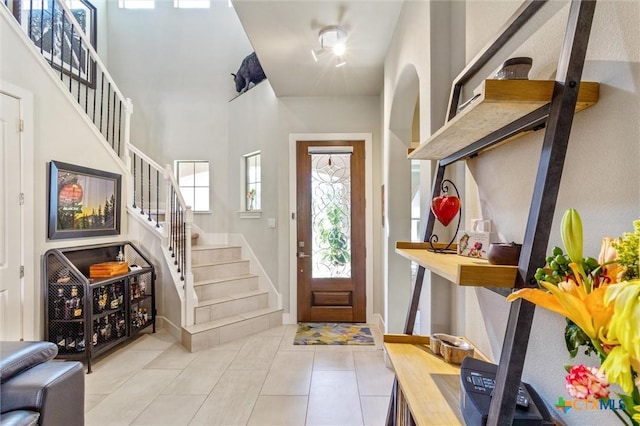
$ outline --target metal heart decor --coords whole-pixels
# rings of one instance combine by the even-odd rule
[[[460,199],[456,196],[441,195],[432,199],[431,209],[437,220],[445,226],[446,226],[453,220],[460,209]]]

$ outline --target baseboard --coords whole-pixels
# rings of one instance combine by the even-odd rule
[[[373,314],[373,325],[377,326],[380,333],[383,335],[385,334],[385,322],[383,317],[379,314]]]
[[[290,313],[284,313],[283,311],[282,318],[282,324],[284,325],[297,324],[297,320],[296,320],[292,317]]]
[[[182,336],[182,331],[181,327],[176,325],[165,317],[161,316],[156,316],[156,325],[158,328],[162,328],[166,330],[173,337],[179,342],[181,342]]]

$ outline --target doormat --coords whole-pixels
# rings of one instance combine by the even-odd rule
[[[294,341],[294,345],[374,345],[374,339],[368,326],[348,323],[299,323]]]

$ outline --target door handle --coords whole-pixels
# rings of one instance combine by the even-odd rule
[[[306,258],[311,256],[307,254],[304,254],[306,253],[300,251],[300,252],[297,253],[297,257],[300,258]]]

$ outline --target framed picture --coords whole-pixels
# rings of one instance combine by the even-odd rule
[[[121,175],[55,161],[50,161],[49,190],[49,216],[48,235],[49,239],[80,238],[120,234],[121,188]]]
[[[42,53],[46,60],[56,69],[82,82],[90,87],[95,89],[95,62],[91,59],[87,47],[82,45],[78,32],[73,27],[67,15],[63,15],[63,11],[58,0],[23,0],[18,3],[20,10],[20,21],[27,34]],[[70,0],[66,2],[79,25],[89,39],[92,46],[96,49],[96,8],[86,0]]]

